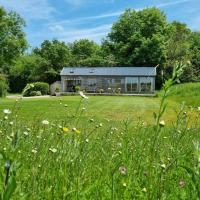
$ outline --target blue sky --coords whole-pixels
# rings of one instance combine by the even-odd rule
[[[32,47],[39,46],[42,41],[46,39],[56,39],[69,42],[82,38],[88,38],[100,43],[110,30],[113,22],[115,22],[119,16],[126,8],[139,9],[155,6],[163,10],[166,14],[169,21],[176,20],[186,23],[191,29],[200,31],[200,0],[0,0],[0,5],[9,10],[13,10],[19,13],[26,21],[26,26],[25,31],[29,42]]]

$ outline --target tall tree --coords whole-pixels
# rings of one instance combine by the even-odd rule
[[[169,66],[173,65],[176,62],[187,62],[190,58],[190,32],[191,32],[187,25],[176,21],[175,21],[170,24],[170,36],[167,45],[167,63],[165,63]]]
[[[0,7],[0,67],[1,69],[4,73],[8,73],[10,67],[13,61],[21,55],[23,54],[27,47],[27,42],[25,38],[25,35],[23,31],[25,24],[24,20],[16,13],[14,12],[6,12],[3,7]]]
[[[158,9],[154,8],[149,8],[139,11],[129,9],[124,12],[120,17],[118,21],[112,26],[112,30],[108,35],[105,46],[111,51],[117,61],[118,65],[129,66],[154,66],[158,64],[164,64],[166,57],[166,41],[168,33],[168,25],[165,14]]]
[[[73,57],[71,63],[72,66],[84,66],[95,67],[104,66],[105,64],[105,62],[102,56],[101,49],[101,47],[93,41],[86,39],[81,39],[77,41],[76,41],[71,44],[71,49]]]
[[[30,54],[32,55],[26,55],[22,56],[15,61],[12,66],[9,72],[9,74],[10,90],[13,92],[21,92],[26,85],[28,83],[38,81],[43,81],[48,82],[49,76],[48,78],[48,74],[45,73],[45,70],[47,70],[49,63],[45,59],[40,56],[35,54]]]
[[[41,73],[46,74],[46,77],[44,81],[46,81],[49,83],[51,83],[58,79],[59,79],[59,74],[61,69],[64,67],[69,65],[71,58],[71,53],[69,47],[63,42],[61,42],[57,40],[49,41],[50,40],[45,40],[41,45],[41,47],[39,48],[35,48],[33,51],[34,54],[39,55],[39,56],[47,61],[48,65],[44,67],[40,68]]]
[[[191,42],[190,50],[191,56],[191,63],[193,67],[194,79],[194,81],[200,81],[200,32],[193,32],[192,31],[190,40]]]

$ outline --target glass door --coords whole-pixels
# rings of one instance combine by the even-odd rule
[[[129,93],[137,93],[138,91],[138,77],[127,77],[126,80],[126,92]]]

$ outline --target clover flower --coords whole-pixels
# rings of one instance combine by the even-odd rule
[[[200,106],[196,109],[198,109],[199,112],[200,110]]]

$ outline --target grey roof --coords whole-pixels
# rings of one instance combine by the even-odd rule
[[[61,76],[64,75],[73,75],[77,76],[81,75],[90,76],[156,76],[156,68],[154,67],[67,67],[63,68],[60,74]]]

